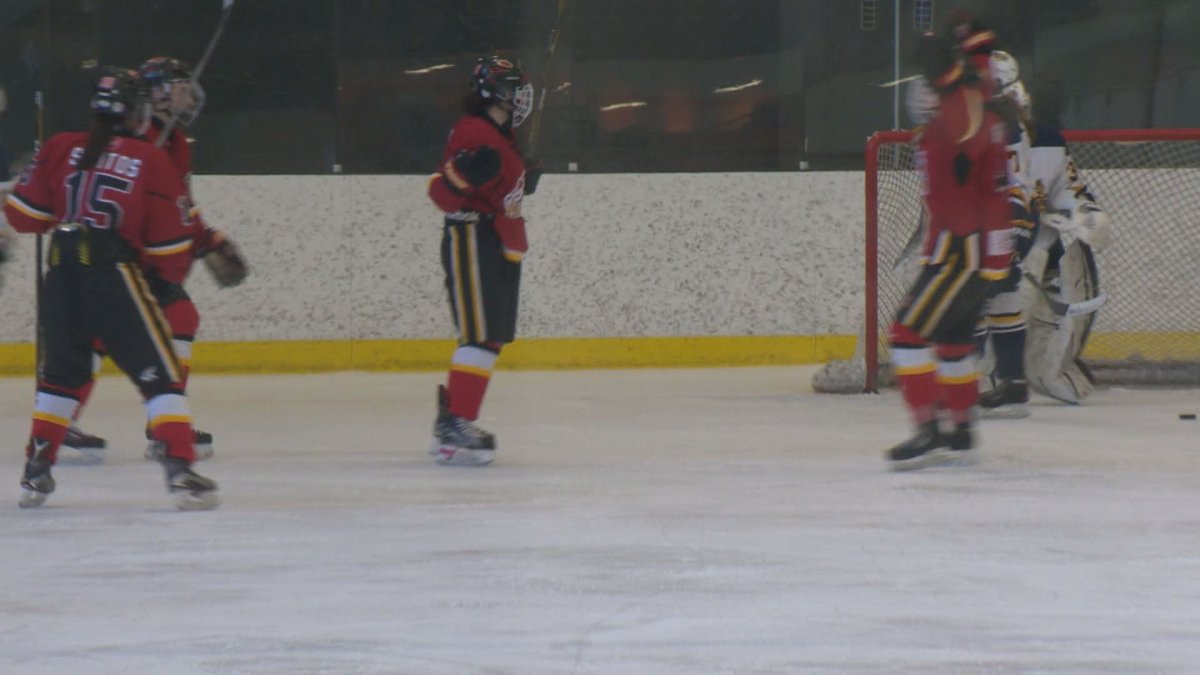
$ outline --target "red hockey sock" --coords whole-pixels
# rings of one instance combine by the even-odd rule
[[[185,460],[190,464],[195,461],[194,438],[190,414],[186,399],[182,394],[160,394],[146,401],[150,435],[155,440],[161,441],[167,445],[165,454]]]
[[[893,344],[892,349],[893,365],[901,386],[903,396],[915,423],[919,425],[936,419],[938,398],[938,389],[936,375],[936,364],[933,359],[933,351],[927,347],[898,345]]]
[[[94,379],[80,388],[78,404],[72,418],[72,422],[77,421],[81,415],[84,407],[87,403],[94,388],[96,380]]]
[[[448,379],[449,411],[452,415],[474,421],[478,418],[480,410],[498,354],[499,346],[495,345],[495,350],[474,345],[465,345],[459,347],[453,356]]]
[[[43,385],[37,392],[29,443],[26,448],[26,457],[32,457],[35,453],[53,464],[57,461],[57,453],[66,435],[70,422],[78,407],[77,390],[61,390]]]
[[[905,374],[899,376],[904,399],[910,411],[914,422],[919,425],[936,419],[938,389],[935,371],[926,372]]]
[[[938,345],[937,350],[939,360],[937,374],[937,382],[941,392],[941,398],[945,407],[949,411],[952,421],[956,423],[970,422],[971,410],[978,400],[978,376],[976,359],[972,345]]]

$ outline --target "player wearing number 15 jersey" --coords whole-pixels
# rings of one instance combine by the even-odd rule
[[[92,380],[92,348],[96,339],[102,340],[116,364],[127,374],[144,397],[151,434],[167,448],[161,460],[166,470],[167,485],[180,509],[204,509],[216,506],[216,484],[190,469],[195,457],[189,408],[183,392],[181,365],[172,347],[169,328],[146,280],[145,269],[170,282],[181,283],[190,266],[192,239],[187,213],[189,204],[182,179],[166,153],[138,137],[149,116],[149,103],[144,84],[134,71],[106,68],[98,81],[91,103],[95,118],[90,133],[58,133],[45,143],[5,203],[5,214],[16,231],[51,234],[40,319],[44,332],[44,361],[40,370],[31,434],[26,449],[27,460],[21,482],[23,507],[40,506],[56,486],[50,472],[78,403],[80,391]]]

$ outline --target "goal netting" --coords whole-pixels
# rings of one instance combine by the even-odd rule
[[[1200,384],[1200,285],[1195,282],[1200,255],[1200,129],[1065,131],[1070,152],[1091,192],[1113,220],[1113,243],[1096,255],[1100,286],[1111,298],[1096,315],[1083,358],[1099,382],[1109,384]],[[914,167],[911,132],[878,132],[868,141],[866,162],[865,265],[865,306],[854,358],[828,364],[812,378],[815,390],[836,393],[872,391],[891,382],[885,331],[918,269],[913,237],[921,217],[920,182]]]

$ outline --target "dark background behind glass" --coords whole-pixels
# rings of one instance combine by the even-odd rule
[[[224,174],[429,173],[438,162],[445,134],[456,118],[471,64],[482,53],[499,52],[521,59],[545,105],[537,151],[550,171],[615,172],[757,171],[861,168],[863,141],[873,131],[896,125],[893,55],[898,1],[901,78],[915,73],[910,56],[929,0],[568,0],[564,17],[558,18],[559,0],[241,0],[202,79],[209,101],[193,129],[196,172]],[[996,27],[1005,48],[1019,58],[1025,83],[1034,91],[1039,116],[1057,116],[1070,128],[1174,127],[1200,125],[1200,3],[1193,0],[977,0],[951,3],[933,0],[935,26],[952,7],[972,10]],[[0,140],[14,157],[29,152],[35,134],[34,82],[44,82],[47,132],[86,127],[89,90],[98,64],[136,65],[152,55],[169,54],[193,63],[203,51],[220,16],[220,0],[0,0],[0,81],[8,89],[9,109],[0,119]],[[552,62],[547,47],[557,25],[558,42]],[[906,127],[901,90],[899,124]]]

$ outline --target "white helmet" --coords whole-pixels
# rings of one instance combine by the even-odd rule
[[[939,103],[939,96],[931,87],[924,77],[918,77],[909,82],[906,88],[905,104],[909,118],[914,125],[925,125],[933,118]]]
[[[1019,64],[1009,53],[997,50],[990,55],[989,70],[995,86],[995,95],[1009,97],[1015,102],[1027,113],[1030,109],[1031,101],[1026,89],[1019,77]]]

